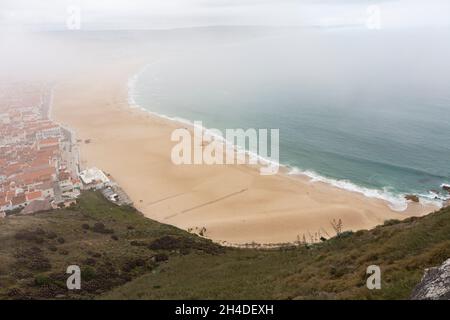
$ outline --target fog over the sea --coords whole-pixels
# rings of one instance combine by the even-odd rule
[[[378,11],[384,28],[392,28],[418,26],[449,26],[450,1],[446,0],[300,0],[42,0],[38,1],[28,0],[1,0],[0,5],[0,29],[64,29],[70,8],[79,8],[83,29],[140,29],[173,28],[219,25],[225,25],[322,26],[364,25],[367,17],[374,9]]]
[[[148,34],[130,37],[130,33],[124,34],[125,30],[166,30],[197,27],[230,26],[245,26],[262,27],[259,36],[269,29],[265,27],[292,27],[319,28],[323,30],[359,30],[368,34],[379,33],[381,39],[388,34],[392,34],[385,42],[385,51],[396,42],[400,48],[404,38],[401,32],[407,32],[410,40],[416,29],[423,39],[427,39],[426,33],[432,35],[433,47],[427,47],[419,42],[410,42],[407,49],[408,57],[426,49],[433,50],[447,43],[450,26],[450,1],[445,0],[241,0],[39,0],[0,0],[0,70],[6,78],[12,73],[17,76],[20,72],[30,77],[34,70],[41,74],[54,75],[76,64],[83,64],[90,60],[89,56],[103,50],[113,52],[108,45],[121,50],[142,50],[142,46],[158,47],[158,52],[167,52],[166,45],[187,51],[198,46],[253,37],[256,29],[232,28],[225,32],[213,33],[198,29]],[[122,33],[111,33],[106,37],[93,39],[77,30],[85,31],[102,30],[122,30]],[[38,33],[34,31],[69,31],[63,34]],[[311,51],[315,49],[313,39],[309,39]],[[400,59],[405,52],[392,52]],[[79,27],[73,30],[68,26],[72,22]],[[92,50],[86,50],[86,40]],[[365,61],[371,61],[370,52]],[[331,56],[334,48],[328,48]],[[397,40],[392,40],[394,33]]]
[[[446,0],[244,0],[39,0],[0,0],[0,71],[6,68],[15,74],[22,73],[30,75],[34,69],[42,73],[55,75],[62,70],[75,63],[85,63],[96,50],[109,50],[107,43],[116,48],[123,44],[120,50],[141,50],[143,45],[158,47],[159,52],[163,52],[166,45],[179,47],[186,51],[201,45],[230,41],[238,41],[242,38],[254,36],[255,29],[237,28],[243,26],[264,27],[259,34],[266,32],[268,27],[290,27],[319,28],[323,30],[359,30],[368,34],[379,32],[382,39],[384,34],[395,34],[397,40],[393,41],[391,35],[387,41],[385,51],[393,43],[397,42],[400,48],[404,38],[400,32],[407,32],[410,37],[416,31],[422,35],[429,33],[437,47],[449,42],[445,39],[450,29],[450,1]],[[136,38],[130,38],[130,34],[124,35],[124,30],[166,30],[197,27],[212,27],[214,26],[236,27],[214,34],[196,29],[188,31],[141,35]],[[77,30],[86,31],[122,30],[122,33],[110,33],[108,37],[92,39]],[[408,55],[427,49],[423,44],[413,41],[408,47]],[[67,31],[64,35],[56,33],[49,37],[45,32],[39,35],[34,31]],[[92,50],[80,50],[79,40],[84,43],[83,48],[86,48],[86,40]],[[400,58],[404,53],[394,52]],[[314,41],[310,40],[310,46],[314,46]],[[334,48],[328,48],[331,55]],[[164,46],[160,45],[160,41],[164,41]],[[369,55],[366,60],[372,60]],[[437,49],[432,46],[429,50]]]

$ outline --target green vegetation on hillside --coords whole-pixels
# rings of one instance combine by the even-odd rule
[[[25,216],[16,215],[0,220],[0,299],[43,299],[60,298],[69,299],[92,298],[139,276],[157,270],[172,255],[189,255],[194,251],[201,252],[210,255],[224,251],[221,247],[209,241],[167,225],[161,224],[145,218],[133,208],[119,207],[105,200],[100,193],[87,192],[83,194],[78,204],[71,208]],[[80,265],[82,275],[81,290],[68,290],[66,284],[67,277],[66,270],[69,265]],[[158,250],[157,243],[168,238],[180,243],[186,243],[186,249],[174,251],[170,250]]]
[[[422,218],[410,218],[403,221],[389,221],[373,230],[347,233],[316,245],[280,248],[271,250],[226,248],[176,228],[147,219],[132,208],[122,208],[108,202],[97,193],[84,193],[76,207],[28,216],[14,216],[0,220],[0,299],[49,298],[75,299],[80,298],[125,299],[372,299],[406,299],[420,279],[425,268],[440,264],[450,256],[450,208],[444,209]],[[65,282],[68,276],[65,272],[68,265],[80,265],[82,272],[82,289],[78,291],[67,291]],[[368,290],[366,286],[366,267],[373,264],[380,265],[382,272],[382,290]]]

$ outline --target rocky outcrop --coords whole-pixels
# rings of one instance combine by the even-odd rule
[[[441,186],[443,190],[448,191],[446,192],[450,193],[450,185],[444,184],[441,185]]]
[[[407,200],[418,203],[419,201],[419,197],[415,195],[411,195],[413,194],[409,195],[406,195],[405,198]]]
[[[450,259],[448,259],[439,267],[430,268],[425,270],[425,273],[420,283],[416,286],[411,295],[411,299],[416,300],[450,300]]]

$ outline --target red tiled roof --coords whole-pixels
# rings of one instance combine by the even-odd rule
[[[30,164],[30,167],[39,167],[48,166],[50,165],[50,161],[49,157],[45,156],[41,157],[38,157],[33,160]]]
[[[47,181],[52,179],[52,175],[56,174],[56,169],[52,167],[46,167],[48,168],[43,168],[38,170],[21,174],[14,178],[15,181],[18,181],[26,184],[30,184],[42,181]]]
[[[30,201],[41,198],[42,196],[42,192],[40,191],[36,191],[28,193],[26,195],[26,200],[29,201]]]
[[[16,206],[16,205],[20,205],[26,203],[26,199],[25,194],[21,194],[15,197],[11,200],[12,204]]]
[[[12,200],[15,196],[15,192],[13,191],[10,191],[6,192],[6,201],[12,201]]]
[[[53,185],[52,182],[43,182],[43,183],[36,186],[36,189],[40,190],[44,190],[53,189]]]
[[[6,205],[10,203],[10,201],[8,201],[7,202],[6,197],[0,197],[0,207]]]
[[[59,177],[59,179],[60,181],[67,180],[70,178],[70,173],[66,171],[62,172],[60,172]]]
[[[3,171],[7,177],[17,173],[21,172],[21,169],[23,165],[22,163],[13,163],[15,164],[11,164],[4,168]]]
[[[46,139],[40,140],[39,143],[41,145],[49,144],[54,145],[52,144],[57,144],[59,143],[59,139],[57,138],[48,138]]]

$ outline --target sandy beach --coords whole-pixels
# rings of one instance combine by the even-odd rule
[[[82,163],[84,167],[96,166],[108,173],[124,188],[140,211],[149,218],[185,229],[206,228],[205,236],[221,243],[238,244],[254,242],[267,244],[272,243],[293,242],[300,238],[318,233],[326,237],[335,235],[330,222],[334,219],[341,219],[345,230],[369,229],[389,219],[399,219],[422,215],[434,211],[434,207],[411,203],[406,211],[400,212],[393,211],[386,202],[336,188],[323,183],[312,182],[306,177],[289,176],[283,173],[271,176],[261,176],[256,168],[243,165],[214,166],[200,165],[175,165],[170,161],[171,150],[175,143],[170,140],[171,131],[184,126],[129,107],[127,99],[127,80],[149,60],[141,59],[130,60],[117,57],[113,59],[99,59],[90,65],[79,69],[69,77],[59,81],[55,87],[52,115],[55,120],[75,130],[80,141]]]

